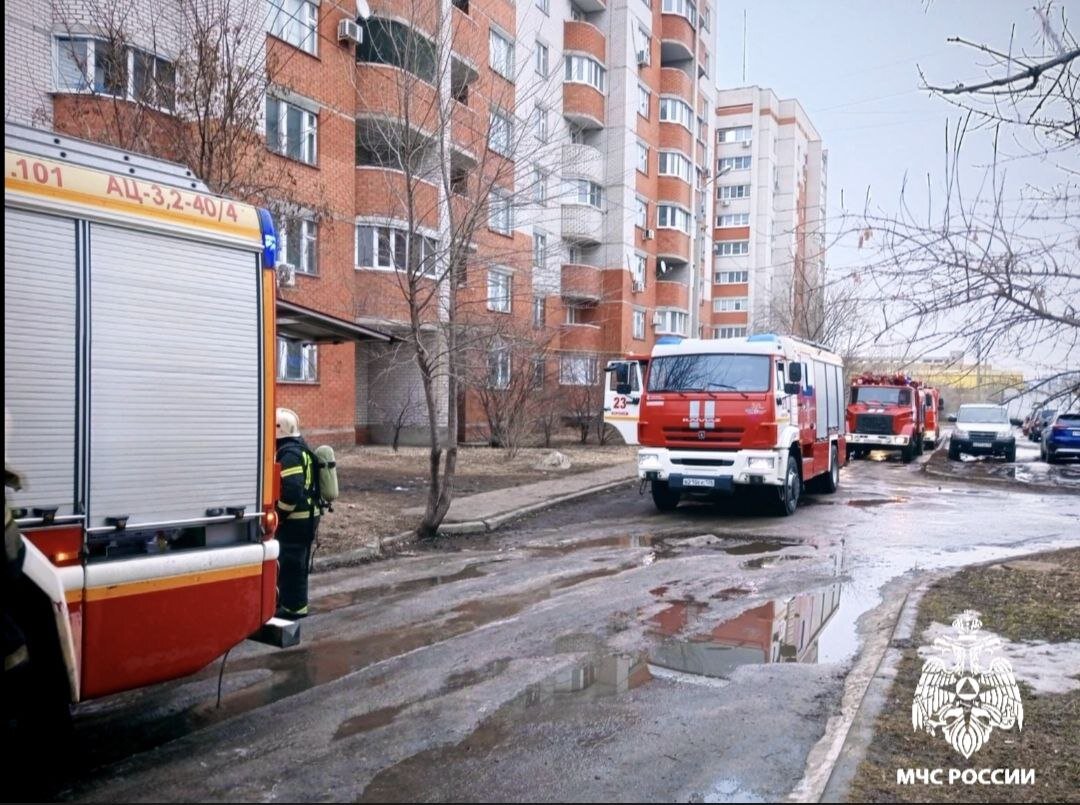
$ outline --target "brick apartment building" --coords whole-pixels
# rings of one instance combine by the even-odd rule
[[[813,316],[824,280],[827,153],[817,132],[797,99],[780,100],[771,89],[745,87],[719,91],[717,104],[716,163],[717,177],[711,329],[714,337],[733,337],[765,329],[799,330],[804,318]]]
[[[341,442],[387,441],[397,421],[404,442],[428,438],[417,370],[400,346],[371,336],[403,333],[407,313],[394,260],[404,243],[435,242],[446,233],[449,204],[467,204],[456,191],[485,170],[480,152],[500,151],[513,168],[487,200],[482,223],[474,233],[460,297],[480,322],[506,322],[509,329],[543,331],[550,344],[537,376],[557,393],[602,383],[606,358],[650,349],[662,334],[711,337],[727,326],[752,327],[745,310],[716,312],[716,301],[740,292],[746,303],[795,286],[794,275],[820,271],[820,246],[802,237],[823,214],[824,156],[818,136],[797,104],[755,89],[715,93],[710,64],[715,21],[711,4],[677,0],[376,0],[358,3],[333,0],[249,0],[246,43],[267,67],[263,165],[282,168],[282,258],[292,269],[280,272],[278,401],[296,409],[312,438]],[[86,114],[86,103],[112,103],[137,95],[140,74],[171,77],[186,45],[146,20],[175,18],[188,0],[136,0],[130,39],[122,47],[127,72],[111,70],[94,0],[59,5],[32,0],[7,10],[5,75],[6,117],[93,139],[110,137],[93,129],[106,116]],[[455,187],[415,186],[420,203],[409,233],[400,172],[384,152],[386,133],[402,122],[401,77],[423,78],[408,84],[411,98],[435,92],[452,94],[447,154]],[[474,394],[465,392],[456,436],[472,440],[485,434],[485,415]],[[754,194],[719,208],[743,168],[715,170],[744,155],[753,157]],[[749,150],[739,134],[712,147],[713,109],[723,130],[751,128]],[[712,255],[714,237],[722,244],[750,240],[749,257]],[[740,285],[709,282],[709,260],[714,272],[751,271]],[[499,383],[513,356],[491,354],[491,381]],[[362,45],[350,39],[342,21],[358,21]],[[746,213],[746,223],[731,227],[718,216]],[[777,268],[789,250],[799,262]]]

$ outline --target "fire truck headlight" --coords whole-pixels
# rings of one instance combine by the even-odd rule
[[[775,466],[775,457],[771,456],[753,456],[748,458],[748,468],[751,470],[757,470],[772,471]]]
[[[659,455],[652,453],[639,453],[638,458],[638,465],[641,470],[658,470],[662,467]]]

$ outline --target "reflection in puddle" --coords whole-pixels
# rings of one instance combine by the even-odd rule
[[[768,567],[773,567],[782,562],[795,561],[804,561],[810,557],[799,555],[785,554],[776,556],[763,556],[742,562],[740,567],[747,569],[762,569]]]
[[[723,552],[730,555],[750,555],[780,551],[791,544],[777,541],[753,541],[723,548]]]
[[[454,574],[429,576],[400,582],[395,584],[368,587],[327,595],[310,602],[319,611],[330,611],[358,604],[367,600],[434,587],[463,580],[482,577],[486,574],[478,568],[490,562],[481,562],[468,565]]]
[[[652,534],[644,534],[640,535],[623,535],[595,538],[578,541],[561,543],[553,545],[529,545],[527,549],[543,554],[565,555],[574,552],[587,549],[611,547],[634,548],[648,548],[659,542],[660,538]]]

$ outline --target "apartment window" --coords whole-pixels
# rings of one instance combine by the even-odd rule
[[[651,59],[651,35],[649,29],[639,23],[638,28],[638,33],[637,44],[639,44],[644,52],[645,58],[643,64],[648,65]]]
[[[533,193],[533,199],[538,205],[543,206],[547,204],[547,175],[543,170],[538,167],[534,166],[533,171],[533,183],[532,187]]]
[[[538,296],[533,298],[533,308],[532,323],[534,329],[541,329],[545,326],[546,318],[546,297]]]
[[[542,106],[537,104],[534,111],[535,131],[535,135],[538,141],[542,143],[547,143],[549,134],[548,119],[548,111]]]
[[[722,185],[718,187],[718,198],[723,199],[740,199],[749,197],[751,186],[748,184],[744,185]]]
[[[690,159],[680,152],[674,151],[661,151],[659,154],[659,175],[673,176],[681,179],[688,184],[691,184],[692,164]]]
[[[723,241],[715,243],[715,254],[719,256],[736,256],[747,255],[749,252],[749,241],[743,240],[741,241]]]
[[[393,226],[379,226],[368,224],[357,224],[355,265],[359,268],[410,270],[410,259],[415,259],[415,272],[428,276],[435,276],[438,243],[436,239],[416,234],[410,236],[406,228]]]
[[[713,299],[713,308],[714,312],[739,312],[748,310],[748,297],[725,297]]]
[[[531,389],[543,389],[545,378],[545,358],[542,356],[534,356],[532,359]]]
[[[639,139],[637,143],[637,171],[648,175],[649,157],[649,147],[645,142]]]
[[[497,341],[488,352],[488,384],[490,388],[502,390],[508,388],[510,383],[511,367],[511,356],[510,349]]]
[[[549,14],[550,0],[536,0],[536,5],[541,9],[544,14]]]
[[[715,338],[734,338],[745,337],[747,334],[747,327],[740,327],[728,326],[726,327],[715,327],[713,330]]]
[[[717,134],[717,143],[748,142],[752,140],[752,127],[748,126],[718,129]]]
[[[317,135],[317,114],[267,94],[266,101],[266,123],[267,145],[272,151],[308,164],[315,164],[317,155],[316,151]]]
[[[317,4],[303,0],[269,0],[269,33],[311,54],[315,54],[317,49],[318,8]]]
[[[583,308],[575,305],[570,304],[565,307],[565,324],[570,325],[575,325],[583,323]]]
[[[487,286],[487,307],[489,311],[511,313],[511,290],[512,276],[508,273],[496,270],[489,270]]]
[[[689,234],[690,230],[690,214],[685,208],[667,204],[658,204],[658,228],[666,228],[679,230]]]
[[[356,47],[357,61],[390,65],[408,71],[431,85],[436,81],[436,58],[435,47],[432,41],[407,24],[393,20],[372,17],[365,22],[363,41]]]
[[[597,384],[598,380],[597,360],[595,356],[587,355],[564,354],[560,356],[559,377],[560,385],[569,385],[576,386]]]
[[[633,282],[643,287],[645,282],[647,267],[647,254],[635,253],[632,276]]]
[[[686,312],[675,310],[658,310],[656,314],[656,332],[659,334],[687,335],[689,324],[689,316]]]
[[[693,115],[691,107],[685,102],[679,98],[675,97],[666,97],[662,96],[660,100],[660,121],[667,122],[677,123],[685,127],[689,131],[693,131],[692,127]]]
[[[316,344],[307,344],[278,337],[277,342],[278,353],[277,358],[277,380],[295,382],[317,382],[318,349]]]
[[[690,0],[662,0],[662,13],[677,14],[683,16],[689,20],[691,24],[696,27],[697,21],[696,5]]]
[[[145,51],[87,37],[57,37],[56,83],[58,91],[91,92],[125,98],[171,110],[175,102],[175,67],[172,62]]]
[[[738,213],[722,214],[717,217],[717,227],[721,228],[725,228],[749,226],[749,222],[750,214],[745,213]]]
[[[317,275],[317,223],[313,220],[296,217],[282,220],[279,225],[278,236],[278,256],[284,258],[284,262],[294,266],[297,272],[310,275]]]
[[[648,201],[640,196],[636,196],[635,226],[644,230],[648,227]]]
[[[549,70],[549,49],[547,45],[537,41],[535,51],[535,71],[542,77],[547,78]]]
[[[510,81],[514,81],[514,43],[510,38],[491,27],[489,40],[490,48],[490,65],[493,70],[503,77]]]
[[[512,203],[509,196],[501,192],[493,191],[489,199],[489,228],[503,234],[510,235],[513,226]]]
[[[450,183],[452,192],[458,195],[467,196],[468,192],[469,172],[468,168],[462,165],[451,165],[450,170]]]
[[[718,168],[718,173],[740,170],[750,169],[752,160],[751,156],[738,156],[736,157],[727,157],[719,159],[717,164]]]
[[[546,267],[547,263],[547,250],[548,238],[547,233],[539,230],[534,230],[533,239],[533,263],[536,268],[542,269]]]
[[[703,31],[708,31],[710,24],[710,14],[711,10],[707,4],[701,11],[700,18],[700,26]]]
[[[743,270],[741,271],[723,271],[715,272],[714,277],[714,282],[718,284],[739,284],[748,282],[748,271]]]
[[[597,183],[586,179],[569,179],[567,183],[567,196],[569,201],[592,206],[598,209],[603,209],[603,187]]]
[[[569,82],[585,83],[593,87],[602,93],[605,92],[606,80],[606,69],[598,62],[591,57],[573,54],[567,54],[565,58],[565,80]]]
[[[634,309],[632,313],[632,338],[638,340],[644,340],[646,327],[646,311],[641,309]]]
[[[648,118],[650,114],[650,102],[651,92],[645,85],[639,82],[637,98],[637,113],[643,117]]]
[[[509,113],[499,109],[493,109],[491,112],[489,130],[489,147],[496,152],[504,156],[510,156],[513,133],[513,122]]]

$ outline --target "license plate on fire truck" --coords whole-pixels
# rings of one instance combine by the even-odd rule
[[[715,479],[709,478],[683,478],[682,481],[683,486],[702,487],[708,487],[710,488],[715,487]]]

